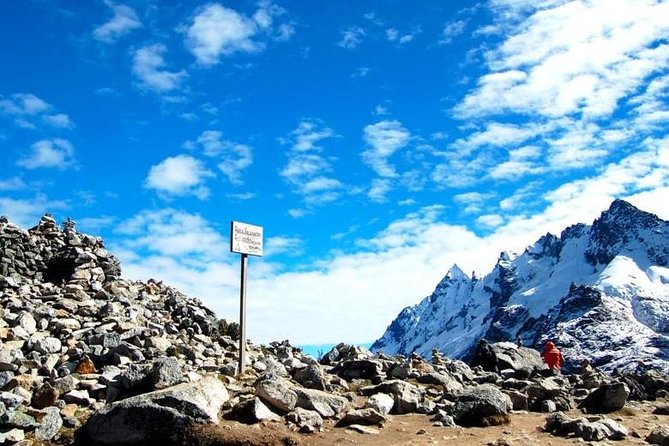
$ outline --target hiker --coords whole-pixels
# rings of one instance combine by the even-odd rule
[[[492,347],[486,339],[481,339],[479,343],[478,347],[471,361],[470,365],[473,367],[477,366],[481,366],[483,370],[488,371],[499,373],[499,368],[497,364],[497,358],[495,353]]]
[[[548,365],[549,369],[559,372],[564,362],[563,356],[552,341],[547,341],[541,354],[543,361]]]

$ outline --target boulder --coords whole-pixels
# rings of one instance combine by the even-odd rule
[[[609,413],[621,409],[624,405],[629,395],[629,390],[626,384],[618,382],[602,385],[587,396],[577,407],[587,413]]]
[[[320,390],[326,390],[326,383],[323,370],[317,363],[311,363],[305,367],[294,370],[293,379],[305,387]]]
[[[371,408],[383,415],[388,415],[391,411],[394,405],[394,398],[390,395],[382,393],[376,393],[368,398],[363,408]]]
[[[222,382],[213,377],[206,377],[194,383],[185,383],[169,388],[125,399],[108,405],[94,414],[84,426],[85,432],[91,444],[145,444],[150,441],[159,441],[171,432],[178,431],[192,422],[218,423],[218,413],[223,403],[229,399],[228,393]]]
[[[288,380],[282,379],[262,379],[256,384],[255,391],[256,395],[267,404],[281,412],[290,412],[295,408],[298,398],[298,397],[291,384]]]
[[[327,418],[336,416],[345,411],[349,403],[347,399],[343,397],[314,389],[294,388],[297,398],[296,406],[305,409],[317,411],[323,417]]]
[[[297,407],[295,410],[286,415],[286,420],[296,425],[301,433],[312,433],[320,430],[323,424],[323,419],[318,412]]]
[[[252,424],[266,420],[279,420],[280,416],[273,412],[257,397],[254,397],[250,399],[242,401],[234,406],[228,417],[235,420],[248,424]]]
[[[347,412],[341,420],[337,424],[338,427],[348,426],[353,424],[364,425],[378,425],[386,421],[387,417],[376,410],[371,408],[365,408],[361,409],[357,409]]]
[[[663,446],[669,446],[669,425],[660,425],[653,428],[651,432],[646,436],[645,441],[652,444]]]
[[[399,380],[389,380],[378,385],[361,389],[362,394],[370,396],[379,393],[383,393],[392,395],[394,402],[392,413],[399,414],[404,414],[414,412],[419,408],[424,398],[424,391],[420,388],[410,383]]]
[[[495,386],[485,384],[464,391],[457,399],[451,413],[457,424],[464,426],[486,426],[504,424],[508,422],[508,414],[512,410],[513,406],[510,398]]]

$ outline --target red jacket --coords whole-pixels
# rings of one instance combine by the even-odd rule
[[[541,355],[543,357],[543,361],[547,364],[549,368],[559,370],[563,365],[564,361],[562,353],[556,348],[553,342],[548,341],[545,346]]]

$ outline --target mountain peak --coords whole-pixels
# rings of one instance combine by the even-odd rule
[[[558,340],[572,367],[577,367],[582,359],[588,359],[603,371],[634,366],[635,358],[641,358],[669,371],[669,361],[656,354],[658,338],[665,340],[669,315],[666,303],[669,298],[669,280],[648,278],[657,274],[664,275],[669,262],[669,223],[622,200],[616,200],[592,225],[576,224],[564,230],[559,238],[548,233],[528,247],[523,255],[517,256],[508,251],[501,252],[493,270],[479,280],[473,276],[468,282],[457,278],[466,276],[457,265],[453,266],[432,295],[396,318],[379,342],[387,353],[408,353],[415,351],[427,355],[435,348],[456,359],[466,358],[480,339],[515,341],[520,335],[525,345],[538,348],[547,337]],[[625,333],[620,333],[620,327],[626,327]]]
[[[445,278],[454,279],[463,279],[461,278],[470,279],[467,275],[457,264],[453,264],[446,274]]]

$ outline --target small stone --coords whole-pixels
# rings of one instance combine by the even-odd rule
[[[58,432],[62,426],[63,422],[57,408],[48,408],[45,415],[42,419],[40,424],[35,431],[35,438],[45,441],[51,440]]]
[[[98,373],[93,362],[89,357],[85,357],[80,360],[75,369],[75,372],[81,374],[87,374]]]
[[[42,409],[49,406],[52,406],[56,401],[59,398],[60,394],[49,382],[45,383],[34,392],[32,397],[31,404],[34,408],[38,409]]]

